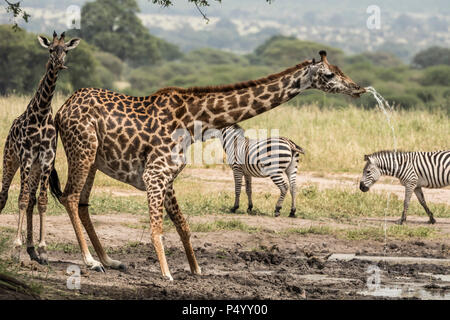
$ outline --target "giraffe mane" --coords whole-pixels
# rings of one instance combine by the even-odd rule
[[[163,88],[155,92],[154,94],[158,94],[176,91],[180,93],[191,94],[211,93],[218,92],[226,92],[254,87],[255,86],[268,83],[279,78],[283,76],[304,68],[309,65],[312,64],[312,60],[306,60],[296,65],[278,73],[267,76],[259,79],[225,85],[212,86],[198,87],[182,88],[178,87],[169,87]]]

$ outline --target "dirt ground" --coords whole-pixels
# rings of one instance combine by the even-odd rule
[[[249,225],[265,225],[264,232],[252,233],[237,231],[195,232],[192,241],[199,264],[203,272],[202,276],[191,275],[185,254],[178,236],[173,229],[166,233],[164,239],[167,257],[174,281],[170,282],[162,279],[156,255],[150,242],[149,231],[127,227],[138,223],[143,216],[127,215],[101,215],[92,217],[102,241],[112,258],[122,260],[128,267],[125,272],[107,269],[105,274],[84,268],[69,218],[65,216],[50,216],[48,244],[63,244],[50,250],[50,268],[30,262],[24,248],[22,251],[17,271],[42,286],[41,297],[47,299],[360,299],[383,298],[419,298],[450,299],[450,264],[438,265],[426,263],[402,264],[353,260],[349,261],[332,261],[328,259],[332,253],[353,253],[366,256],[400,256],[448,259],[450,255],[450,241],[439,242],[424,240],[399,241],[387,239],[387,243],[376,241],[351,241],[338,239],[332,236],[310,234],[306,236],[291,234],[280,235],[274,232],[286,228],[328,224],[298,219],[230,215],[222,219],[241,219]],[[66,285],[68,277],[67,268],[74,264],[81,267],[81,290],[69,290]],[[368,291],[367,280],[370,275],[367,270],[375,265],[380,268],[381,290]],[[2,225],[15,226],[15,218],[11,215],[3,215]],[[439,228],[443,232],[450,231],[450,219],[441,219]],[[191,217],[191,222],[212,221],[219,216]],[[361,225],[369,226],[379,224],[378,219],[361,219]],[[410,224],[421,224],[425,222],[425,217],[410,217]],[[387,224],[392,224],[396,217],[390,217]],[[345,228],[345,224],[336,225]],[[386,295],[378,297],[384,291]]]
[[[261,228],[261,232],[226,231],[193,232],[192,241],[199,264],[203,272],[201,276],[191,275],[182,245],[174,228],[169,229],[163,238],[168,262],[174,281],[170,282],[162,278],[156,255],[150,241],[150,230],[140,228],[147,217],[140,215],[115,214],[91,216],[99,237],[112,258],[123,262],[128,266],[126,271],[107,269],[105,274],[85,268],[68,215],[48,216],[47,223],[50,266],[42,266],[29,260],[24,247],[21,252],[20,261],[10,266],[25,278],[42,287],[39,295],[45,299],[292,299],[296,300],[305,299],[450,299],[450,237],[440,237],[438,241],[417,239],[402,240],[386,239],[382,241],[366,240],[358,241],[346,240],[330,235],[282,233],[286,229],[324,226],[335,228],[346,228],[384,226],[384,218],[366,218],[354,219],[351,224],[325,219],[318,220],[294,219],[285,217],[255,216],[241,214],[193,216],[187,217],[190,224],[232,219],[242,221],[247,225]],[[341,185],[357,187],[359,177],[355,175],[322,177],[311,173],[299,175],[299,183],[317,183],[320,188],[329,188]],[[441,259],[436,263],[430,260],[405,263],[399,261],[381,262],[353,259],[349,261],[329,259],[335,253],[351,253],[357,256],[414,257]],[[194,175],[199,179],[211,182],[211,187],[221,182],[229,184],[231,177],[227,171],[212,170],[190,169],[183,173],[184,178]],[[81,267],[80,290],[67,289],[67,268],[75,264]],[[450,189],[425,190],[428,202],[450,203]],[[440,218],[434,227],[441,236],[450,233],[450,218]],[[378,184],[376,190],[387,190],[403,194],[403,187],[391,184],[386,180]],[[16,215],[0,215],[1,226],[16,229]],[[427,217],[408,216],[408,226],[426,226]],[[255,192],[266,191],[271,182],[265,179],[259,179],[254,182]],[[367,284],[375,269],[379,270],[380,282],[376,287]],[[391,216],[386,219],[387,226],[393,225],[398,216]],[[133,191],[117,190],[120,195],[133,194]]]

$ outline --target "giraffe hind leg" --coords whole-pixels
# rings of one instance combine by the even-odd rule
[[[80,204],[84,204],[78,208],[81,221],[87,233],[102,264],[111,268],[126,271],[126,265],[117,260],[114,260],[109,257],[105,251],[98,237],[90,218],[89,211],[88,203],[91,190],[94,182],[97,169],[94,164],[91,168],[85,184],[82,191],[80,199]]]
[[[87,142],[88,147],[84,146],[80,143],[66,145],[72,141],[77,141],[76,137],[72,136],[70,132],[68,136],[61,135],[61,139],[65,148],[68,162],[68,179],[61,200],[62,204],[64,205],[69,216],[82,253],[83,261],[87,266],[96,271],[104,272],[104,268],[102,264],[94,259],[91,254],[87,245],[82,229],[82,225],[79,214],[80,195],[85,185],[90,169],[94,165],[97,147],[97,139],[95,134],[95,130],[90,131],[86,128],[87,137],[85,139]]]
[[[6,204],[8,197],[8,193],[10,186],[15,174],[19,167],[19,163],[17,159],[13,156],[12,151],[5,148],[3,163],[3,171],[2,184],[2,188],[0,192],[0,213],[2,212]]]

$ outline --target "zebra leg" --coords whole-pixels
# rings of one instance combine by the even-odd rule
[[[429,217],[429,222],[430,224],[434,224],[436,221],[433,216],[433,214],[427,205],[421,188],[419,187],[414,190],[414,191],[420,203],[425,210],[427,214]]]
[[[412,186],[405,186],[405,192],[404,207],[402,215],[400,219],[396,221],[396,224],[402,225],[406,220],[407,211],[409,206],[409,204],[413,191],[415,188]]]
[[[280,215],[280,211],[282,207],[282,205],[288,189],[288,186],[282,174],[275,174],[277,175],[273,175],[270,177],[274,183],[280,190],[280,196],[276,204],[275,211],[275,217],[277,217]]]
[[[252,214],[253,205],[252,200],[252,184],[251,186],[252,181],[252,177],[249,175],[245,175],[246,193],[248,197],[248,206],[247,213]]]
[[[240,170],[236,168],[233,168],[233,173],[235,185],[235,199],[234,206],[229,210],[234,214],[239,207],[240,197],[242,182],[243,172]]]
[[[296,178],[297,172],[298,158],[298,154],[296,154],[291,162],[291,163],[286,172],[289,182],[290,191],[291,195],[291,210],[289,216],[290,217],[295,218],[296,206],[295,202],[296,196]]]

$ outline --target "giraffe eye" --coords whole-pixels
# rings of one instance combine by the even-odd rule
[[[329,73],[331,74],[327,74],[325,75],[327,79],[331,79],[336,75],[333,73]]]

